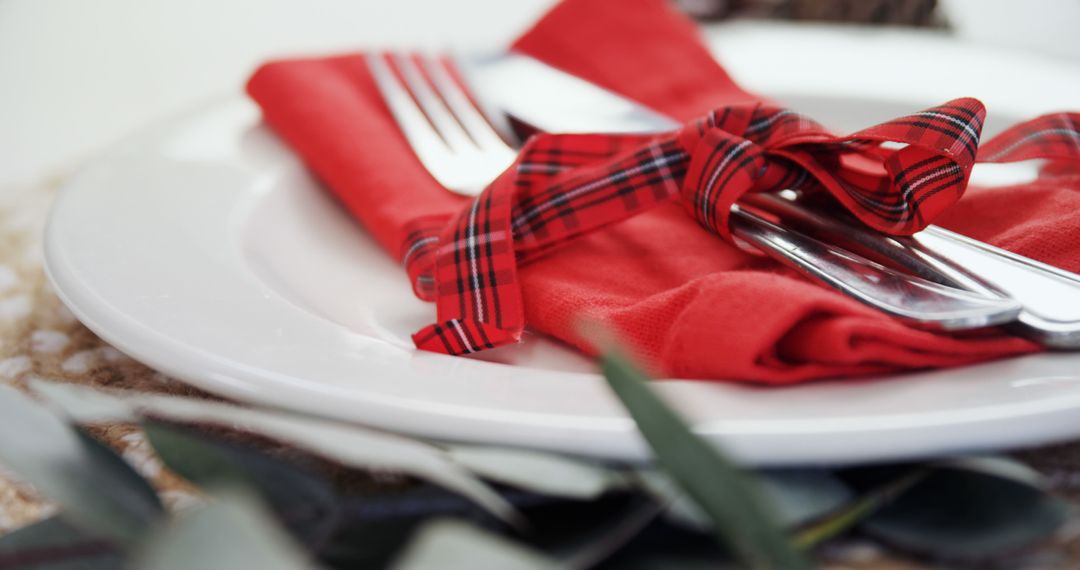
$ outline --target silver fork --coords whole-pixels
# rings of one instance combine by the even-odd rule
[[[369,54],[367,63],[384,99],[416,154],[426,168],[441,185],[457,194],[477,195],[515,160],[516,153],[475,107],[441,62],[429,57],[422,57],[423,71],[412,56],[394,52],[390,56],[405,82],[400,82],[382,54]]]
[[[420,161],[441,185],[457,194],[475,195],[513,163],[516,153],[472,102],[439,59],[399,53],[367,55],[367,64],[388,107]],[[772,223],[749,211],[735,207],[731,215],[733,235],[759,249],[775,259],[866,304],[913,325],[933,330],[958,330],[997,325],[1015,320],[1022,307],[1011,299],[979,294],[936,283],[891,269],[846,250]],[[389,62],[400,72],[400,80]]]

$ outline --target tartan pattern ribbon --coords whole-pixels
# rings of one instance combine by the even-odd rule
[[[439,321],[412,335],[417,348],[448,354],[467,354],[519,341],[525,325],[517,266],[579,236],[620,221],[676,198],[705,229],[733,242],[728,225],[729,211],[744,193],[791,189],[829,193],[869,227],[888,234],[907,235],[922,229],[961,197],[975,162],[1008,162],[1038,158],[1080,161],[1080,114],[1050,114],[1015,126],[978,148],[985,111],[980,101],[966,97],[839,138],[812,120],[787,109],[761,105],[722,107],[676,131],[659,135],[587,134],[533,136],[524,146],[515,163],[457,215],[419,218],[411,223],[400,254],[418,298],[435,301]]]

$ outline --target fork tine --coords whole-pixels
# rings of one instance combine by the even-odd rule
[[[495,151],[512,152],[511,148],[500,136],[481,113],[475,107],[457,81],[452,78],[444,62],[438,58],[429,56],[422,56],[421,61],[435,88],[459,122],[473,141],[482,149]]]
[[[445,143],[435,131],[428,120],[391,69],[383,54],[371,53],[366,56],[367,65],[379,91],[406,138],[428,170],[434,174],[439,170],[438,161],[447,161],[453,158]]]
[[[367,56],[368,67],[379,91],[417,157],[432,176],[445,188],[459,194],[474,196],[478,194],[512,163],[515,157],[514,151],[503,144],[480,147],[469,136],[435,89],[421,73],[415,61],[398,55],[373,54]],[[396,61],[404,81],[391,69],[390,57]]]
[[[399,53],[392,54],[393,59],[416,102],[449,147],[457,152],[467,152],[476,148],[475,144],[444,102],[435,91],[414,60],[409,54]]]
[[[521,148],[523,142],[508,117],[501,108],[501,106],[487,99],[483,92],[471,88],[475,72],[474,65],[469,58],[457,52],[452,52],[444,58],[448,68],[457,72],[460,79],[459,86],[473,104],[482,117],[498,135],[503,140],[513,149]]]

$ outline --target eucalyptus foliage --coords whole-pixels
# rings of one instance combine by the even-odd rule
[[[555,568],[809,568],[815,547],[838,536],[858,533],[900,553],[918,557],[974,561],[1019,552],[1051,535],[1067,514],[1063,503],[1048,492],[1039,474],[1003,457],[960,458],[917,465],[879,466],[841,470],[809,469],[749,471],[730,461],[719,447],[705,441],[651,388],[642,372],[614,352],[601,358],[605,375],[653,451],[655,466],[623,465],[526,450],[420,441],[350,424],[208,400],[104,390],[38,380],[29,383],[37,400],[13,389],[0,386],[0,464],[60,507],[58,515],[0,538],[0,567],[69,570],[263,568],[281,570],[377,568],[416,570],[431,568],[490,568],[532,570]],[[139,425],[166,467],[206,493],[206,505],[170,517],[150,484],[112,450],[92,437],[83,426],[117,422]],[[284,444],[296,451],[282,457],[267,442]],[[242,431],[258,438],[225,436]]]

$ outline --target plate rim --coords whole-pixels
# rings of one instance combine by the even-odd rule
[[[208,103],[205,99],[197,105],[151,125],[115,145],[66,182],[57,196],[46,226],[44,240],[45,275],[65,305],[91,330],[121,351],[150,366],[203,389],[235,398],[276,406],[289,404],[286,398],[276,397],[233,383],[222,383],[178,366],[175,362],[116,333],[118,327],[132,326],[131,330],[154,337],[159,332],[135,324],[130,325],[109,323],[108,314],[94,314],[93,291],[79,289],[78,279],[71,274],[72,268],[64,266],[59,233],[55,226],[56,214],[69,191],[78,187],[82,178],[98,164],[147,136],[189,116],[205,111]],[[607,436],[587,444],[578,443],[569,447],[549,441],[521,441],[524,446],[614,459],[645,460],[649,453],[628,417],[615,419],[589,420],[590,429],[606,432]],[[1013,405],[998,417],[983,417],[981,425],[988,427],[1026,417],[1039,417],[1042,422],[1062,422],[1080,408],[1080,392],[1072,399],[1058,398],[1053,405]],[[1044,431],[1028,432],[1018,430],[992,436],[972,441],[963,448],[970,451],[1015,447],[1080,436],[1080,423],[1074,420],[1069,425],[1076,425],[1071,433],[1048,434]],[[884,450],[875,457],[864,449],[854,453],[836,452],[825,461],[832,464],[889,460],[946,454],[955,450],[955,445],[946,443],[933,450],[922,444],[915,446],[924,450],[902,449]],[[814,463],[814,456],[825,457],[816,451],[795,455],[789,459],[766,457],[743,450],[734,452],[736,457],[756,465],[781,465]],[[955,425],[958,421],[939,418],[940,423],[927,422],[925,416],[904,429],[893,426],[886,429],[912,437],[933,434],[943,425]],[[734,425],[722,421],[695,425],[697,430],[710,439],[730,440]],[[758,426],[758,431],[737,434],[747,442],[738,449],[751,445],[778,446],[777,434]],[[413,429],[400,423],[396,425],[375,426],[416,436],[432,435],[429,429]],[[865,418],[847,418],[851,431],[869,432]],[[215,358],[192,347],[182,346],[186,357]],[[450,440],[477,441],[465,431]],[[475,433],[488,429],[484,423]],[[784,432],[783,437],[792,437],[792,433]],[[236,100],[235,95],[224,101]]]

